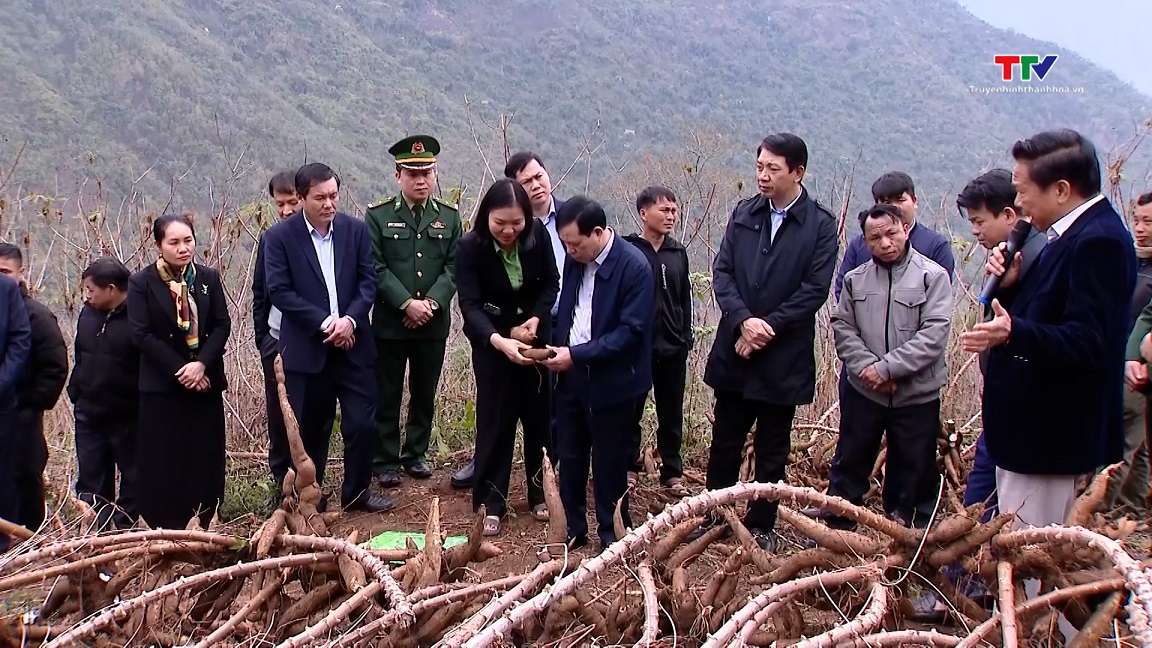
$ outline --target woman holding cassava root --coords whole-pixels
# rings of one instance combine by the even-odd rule
[[[160,259],[131,275],[128,294],[128,315],[140,352],[140,399],[137,450],[140,515],[153,528],[185,528],[193,516],[198,516],[202,527],[207,528],[224,495],[225,423],[222,392],[227,388],[222,359],[231,324],[218,271],[193,262],[196,244],[192,221],[188,215],[165,214],[153,223],[153,233]]]
[[[523,425],[528,502],[534,518],[546,520],[548,512],[544,502],[541,468],[545,450],[551,451],[548,373],[533,356],[548,353],[543,343],[550,342],[551,307],[559,290],[559,278],[548,232],[542,223],[533,217],[528,195],[520,185],[509,179],[497,180],[481,199],[473,229],[461,239],[456,250],[455,271],[460,309],[464,320],[464,332],[471,344],[476,383],[476,441],[473,510],[485,506],[484,534],[498,534],[507,503],[517,420]]]

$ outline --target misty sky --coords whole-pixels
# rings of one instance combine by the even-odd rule
[[[996,27],[1013,30],[1033,38],[1056,43],[1113,72],[1145,94],[1152,95],[1152,71],[1148,68],[1152,60],[1152,0],[1097,0],[1093,2],[1082,0],[959,0],[960,4],[978,17]]]

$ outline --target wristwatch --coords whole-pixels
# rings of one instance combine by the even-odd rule
[[[431,305],[432,310],[434,311],[439,309],[439,305],[435,300],[429,299],[428,300]]]

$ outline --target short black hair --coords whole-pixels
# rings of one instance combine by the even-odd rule
[[[1091,197],[1100,192],[1102,187],[1102,175],[1099,161],[1094,144],[1075,130],[1069,128],[1042,132],[1026,139],[1019,140],[1013,145],[1011,153],[1015,161],[1027,163],[1030,179],[1041,188],[1045,190],[1060,180],[1065,180],[1082,197]]]
[[[808,152],[805,142],[799,137],[791,133],[774,133],[765,137],[761,142],[756,151],[757,157],[765,150],[773,154],[784,158],[789,170],[792,171],[801,166],[806,167],[808,162]]]
[[[184,212],[182,213],[167,213],[156,219],[153,223],[153,235],[156,243],[161,243],[164,239],[168,226],[177,222],[186,224],[191,230],[195,239],[195,230],[193,222],[193,218],[190,212]]]
[[[292,194],[296,193],[295,178],[297,171],[285,170],[274,175],[270,180],[268,186],[268,190],[269,196],[274,198],[276,194]]]
[[[489,220],[491,212],[497,209],[512,207],[519,208],[523,213],[525,220],[525,227],[517,237],[522,249],[530,249],[533,241],[532,236],[534,221],[531,202],[525,189],[513,179],[504,178],[498,180],[491,185],[480,200],[472,230],[481,241],[489,244],[493,239],[489,226]]]
[[[858,218],[861,230],[863,230],[867,220],[889,218],[898,224],[903,224],[902,215],[897,207],[888,204],[878,203],[860,212]]]
[[[998,217],[1007,208],[1015,208],[1017,193],[1012,181],[1011,172],[1005,169],[997,168],[982,174],[969,182],[958,195],[956,203],[962,215],[966,215],[966,211],[983,209],[989,211],[994,217]]]
[[[876,203],[897,199],[906,192],[910,197],[915,198],[915,187],[912,179],[907,173],[900,171],[892,171],[882,175],[872,184],[871,191],[873,199]]]
[[[675,203],[677,200],[675,194],[668,188],[661,186],[649,186],[640,192],[636,199],[636,208],[638,212],[663,200]]]
[[[607,220],[606,213],[601,205],[595,201],[583,195],[577,195],[564,202],[555,215],[555,221],[557,230],[575,222],[579,232],[582,236],[589,236],[597,226],[603,229],[607,228]]]
[[[511,156],[508,160],[504,168],[504,174],[506,178],[516,179],[517,174],[521,172],[530,162],[535,161],[543,168],[546,168],[542,160],[536,153],[529,151],[519,151]]]
[[[5,242],[0,242],[0,259],[9,260],[15,260],[20,267],[23,268],[23,254],[19,247],[13,244]]]
[[[1152,191],[1140,195],[1136,201],[1137,206],[1144,206],[1152,203]]]
[[[297,195],[302,199],[305,199],[310,189],[314,186],[332,179],[336,179],[338,189],[341,183],[340,178],[331,168],[322,163],[309,163],[299,168],[295,174],[294,179],[294,184]]]
[[[106,288],[111,285],[123,292],[127,290],[131,273],[118,259],[109,256],[95,260],[84,269],[81,276],[81,280],[88,279],[99,288]]]

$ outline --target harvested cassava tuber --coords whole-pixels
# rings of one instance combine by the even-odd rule
[[[543,349],[531,348],[529,349],[522,349],[518,352],[523,356],[537,361],[541,361],[549,359],[555,356],[555,351],[550,349]]]
[[[529,331],[525,326],[516,326],[511,329],[510,334],[511,339],[527,344],[532,344],[536,336]]]

